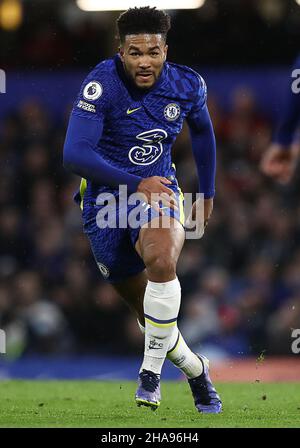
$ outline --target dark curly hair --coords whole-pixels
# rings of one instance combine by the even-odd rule
[[[166,41],[167,34],[171,26],[171,20],[169,15],[162,10],[158,10],[154,7],[152,8],[148,6],[147,7],[131,8],[121,14],[117,20],[117,25],[118,35],[122,44],[125,40],[125,36],[131,34],[140,34],[144,33],[149,34],[162,34]]]

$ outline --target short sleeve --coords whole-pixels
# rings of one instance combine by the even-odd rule
[[[103,63],[97,66],[94,70],[92,70],[82,83],[80,90],[73,107],[72,114],[90,119],[103,119],[108,108],[109,104],[110,90],[110,86],[107,80],[109,75],[104,67],[100,67]]]

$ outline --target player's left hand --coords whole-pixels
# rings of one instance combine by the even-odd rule
[[[186,226],[191,229],[192,225],[192,222],[196,222],[196,226],[195,231],[197,234],[197,238],[202,238],[204,234],[205,229],[207,225],[213,210],[213,198],[205,199],[202,205],[203,198],[198,198],[193,204],[191,212],[186,221]],[[200,208],[203,207],[203,210]]]

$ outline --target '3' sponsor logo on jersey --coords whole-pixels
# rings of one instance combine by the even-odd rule
[[[143,132],[137,135],[136,138],[141,141],[141,145],[132,147],[129,152],[128,156],[131,162],[137,165],[149,165],[157,161],[163,152],[163,146],[161,142],[168,137],[167,131],[160,129],[154,129],[147,131]]]

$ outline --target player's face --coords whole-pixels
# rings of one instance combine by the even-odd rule
[[[148,89],[152,87],[158,78],[162,70],[167,53],[167,46],[165,43],[164,37],[160,34],[139,34],[135,35],[126,35],[125,41],[120,48],[120,56],[127,74],[139,88]]]

